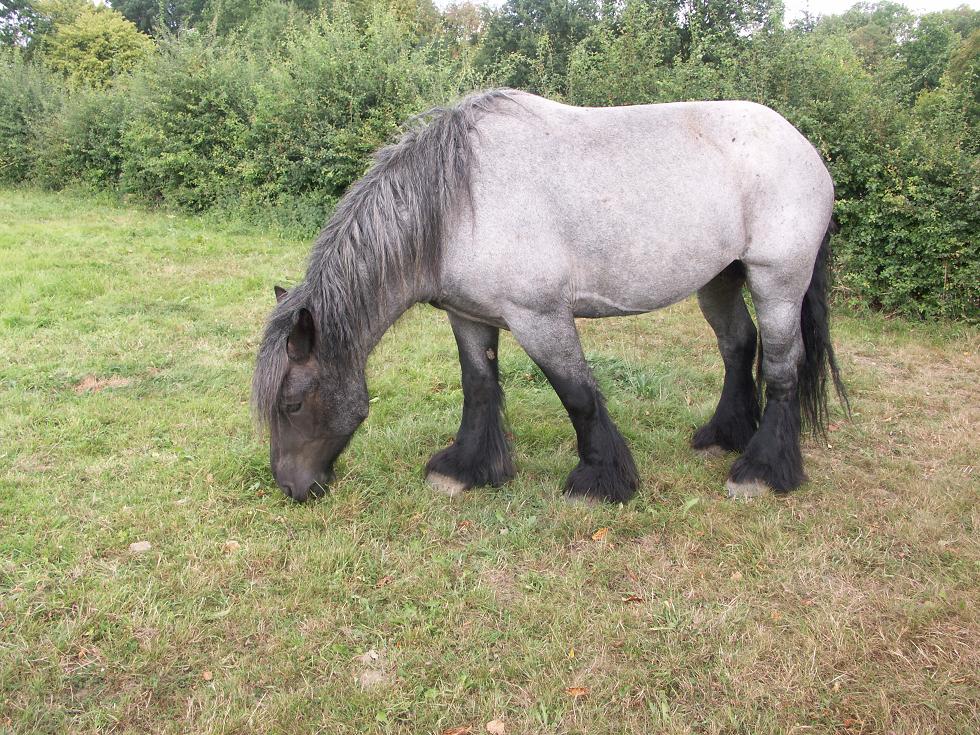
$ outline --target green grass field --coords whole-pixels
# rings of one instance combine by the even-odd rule
[[[1,190],[0,210],[0,731],[15,733],[401,733],[484,732],[491,719],[516,733],[975,733],[980,717],[980,554],[977,433],[980,426],[980,329],[963,326],[918,326],[869,315],[838,315],[834,334],[855,410],[851,422],[836,414],[828,442],[807,441],[804,450],[811,482],[796,494],[737,503],[724,499],[724,481],[731,458],[696,458],[686,446],[693,427],[710,417],[723,377],[712,335],[692,301],[644,317],[582,323],[583,339],[614,416],[633,449],[644,482],[637,500],[622,508],[564,503],[559,487],[575,463],[574,434],[554,393],[508,335],[501,343],[501,362],[519,476],[504,489],[476,489],[453,501],[430,492],[420,476],[424,461],[454,435],[462,400],[453,338],[443,313],[418,306],[389,333],[371,360],[372,414],[337,467],[340,480],[322,502],[294,506],[272,484],[264,439],[252,427],[247,404],[252,362],[274,284],[299,280],[310,244],[241,225],[123,208],[80,196]]]

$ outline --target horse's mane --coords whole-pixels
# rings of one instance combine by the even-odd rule
[[[287,363],[285,344],[302,308],[310,310],[319,335],[314,348],[318,358],[351,364],[366,357],[364,339],[374,322],[382,317],[389,291],[403,291],[420,278],[438,276],[445,227],[462,197],[469,197],[473,150],[470,136],[482,115],[493,110],[500,100],[512,98],[509,90],[493,90],[468,96],[451,107],[435,108],[409,121],[409,129],[394,143],[379,150],[367,174],[350,186],[314,243],[305,278],[275,308],[267,324],[253,378],[252,401],[256,417],[262,422],[274,416]]]

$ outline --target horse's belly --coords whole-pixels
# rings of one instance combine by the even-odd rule
[[[610,268],[608,262],[590,273],[577,272],[573,279],[572,308],[576,317],[596,318],[644,313],[662,308],[682,300],[696,291],[731,262],[735,257],[724,248],[720,248],[707,258],[672,265],[681,266],[673,268],[660,261],[659,268],[632,268],[627,266],[620,269]]]

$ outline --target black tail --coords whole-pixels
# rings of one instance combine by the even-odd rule
[[[804,349],[804,357],[799,368],[797,392],[800,404],[804,427],[816,435],[825,435],[828,418],[828,376],[832,381],[839,400],[849,416],[850,410],[847,396],[840,374],[830,337],[829,324],[829,311],[827,301],[830,282],[831,254],[830,239],[839,229],[836,220],[832,219],[822,243],[814,265],[813,274],[802,304],[801,326]]]

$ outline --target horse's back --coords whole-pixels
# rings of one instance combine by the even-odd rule
[[[465,289],[495,284],[498,300],[516,289],[548,297],[569,300],[578,316],[596,316],[647,311],[683,299],[736,259],[791,257],[807,244],[774,241],[784,222],[805,230],[826,226],[834,194],[828,173],[811,145],[783,117],[763,106],[745,102],[695,102],[608,108],[575,108],[526,94],[499,101],[499,113],[485,115],[474,138],[477,158],[472,184],[472,202],[448,248],[446,280]]]

